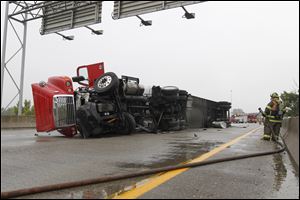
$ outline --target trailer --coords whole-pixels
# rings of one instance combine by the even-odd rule
[[[190,95],[186,90],[182,90],[175,86],[151,86],[150,94],[145,94],[145,88],[140,82],[139,78],[124,75],[119,78],[114,72],[104,72],[104,62],[77,67],[77,76],[71,78],[66,76],[55,76],[48,78],[47,82],[43,81],[32,84],[32,88],[36,118],[36,128],[38,132],[48,132],[56,130],[67,137],[72,137],[79,133],[82,138],[86,138],[100,136],[109,133],[114,133],[129,134],[135,131],[140,130],[155,133],[160,131],[179,130],[199,124],[200,127],[202,122],[195,120],[195,117],[190,118],[194,111],[199,112],[196,107],[188,107],[197,104],[197,100]],[[210,106],[207,107],[207,118],[204,126],[208,126],[212,125],[214,121],[225,121],[229,123],[229,118],[227,114],[231,104],[227,102],[217,102],[207,101]],[[78,83],[79,87],[75,89],[73,83]]]

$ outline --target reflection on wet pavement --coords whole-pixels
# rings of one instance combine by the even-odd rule
[[[57,198],[78,199],[110,199],[119,194],[125,191],[127,191],[139,186],[139,185],[143,184],[147,181],[149,176],[142,176],[144,177],[135,178],[128,180],[119,181],[115,181],[107,183],[92,185],[81,187],[77,189],[76,188],[71,189],[67,191],[61,191],[60,194],[57,191]]]
[[[170,166],[185,163],[205,153],[224,143],[221,142],[214,142],[202,141],[200,142],[194,139],[178,139],[174,141],[168,143],[171,147],[169,151],[163,154],[154,156],[152,157],[153,161],[146,163],[129,163],[121,162],[117,163],[118,167],[123,168],[135,168],[140,170],[151,169],[162,167]],[[112,198],[116,195],[132,189],[138,186],[138,185],[142,185],[150,179],[140,179],[141,181],[134,183],[119,190],[116,190],[115,193],[109,193],[113,195],[107,197]],[[191,140],[194,141],[195,142],[191,142]]]
[[[221,142],[216,142],[212,143],[207,141],[198,142],[200,141],[189,142],[185,142],[190,140],[176,140],[168,143],[170,147],[169,151],[161,154],[152,156],[152,160],[149,162],[131,163],[133,162],[121,162],[117,163],[117,166],[121,168],[131,168],[146,169],[150,169],[174,165],[187,162],[207,152],[223,143]]]
[[[273,155],[274,167],[273,165],[274,171],[274,182],[273,186],[275,190],[279,191],[279,188],[280,190],[282,184],[285,180],[287,175],[287,170],[283,162],[282,155],[280,154],[275,154]]]
[[[168,147],[165,152],[161,152],[160,154],[154,154],[148,161],[144,162],[118,162],[117,165],[123,172],[128,171],[129,173],[132,169],[136,169],[140,171],[150,169],[180,164],[186,162],[195,158],[211,150],[217,146],[218,146],[224,143],[220,142],[213,142],[201,140],[195,136],[187,137],[175,136],[171,139],[167,139],[167,145]],[[74,199],[100,199],[111,198],[116,195],[134,188],[145,183],[148,179],[154,175],[148,176],[140,177],[133,179],[114,182],[103,184],[99,184],[81,188],[77,190],[64,191],[59,197]]]

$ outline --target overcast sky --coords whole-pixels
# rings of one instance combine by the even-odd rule
[[[29,21],[27,41],[24,98],[32,100],[31,83],[47,80],[49,76],[63,75],[75,76],[76,66],[101,62],[105,62],[105,71],[115,72],[118,76],[125,75],[139,77],[142,84],[146,85],[174,85],[186,90],[193,95],[216,101],[230,101],[232,92],[232,102],[234,108],[240,108],[247,112],[256,112],[258,107],[263,107],[269,102],[269,95],[273,92],[293,91],[297,89],[299,84],[299,2],[261,2],[228,2],[208,1],[208,2],[187,6],[187,11],[196,13],[196,18],[189,20],[182,18],[183,10],[179,8],[148,14],[141,16],[147,20],[152,20],[153,25],[149,27],[139,26],[139,21],[135,16],[114,21],[111,17],[113,2],[103,2],[103,8],[102,23],[91,26],[96,29],[104,29],[104,35],[100,36],[92,35],[88,29],[84,28],[74,29],[62,33],[76,36],[73,41],[64,41],[60,36],[53,34],[41,36],[39,32],[42,20]],[[9,76],[5,72],[5,79],[3,99],[5,106],[17,92]],[[9,26],[7,53],[7,60],[20,44]],[[19,83],[20,69],[20,62],[11,62],[8,67]],[[5,2],[1,2],[1,45],[2,43],[4,10]]]

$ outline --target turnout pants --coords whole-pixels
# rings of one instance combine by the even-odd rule
[[[280,132],[281,124],[281,122],[270,122],[267,118],[264,123],[264,134],[263,139],[270,140],[270,139],[277,140],[278,140]],[[272,139],[272,130],[270,129],[273,129],[273,133],[275,134]]]

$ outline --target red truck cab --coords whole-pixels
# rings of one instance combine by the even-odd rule
[[[36,130],[39,132],[47,132],[57,130],[64,135],[70,137],[74,136],[77,132],[76,127],[75,106],[74,91],[73,82],[71,78],[66,76],[54,76],[49,78],[47,82],[41,81],[41,82],[32,84],[32,88],[34,103],[36,118]],[[81,66],[77,68],[77,77],[83,74],[88,75],[84,78],[88,81],[87,83],[79,82],[82,86],[89,87],[93,87],[96,79],[104,73],[104,62],[94,64]]]

